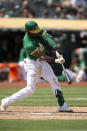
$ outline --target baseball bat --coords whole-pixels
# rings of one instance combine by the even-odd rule
[[[61,66],[62,65],[63,70],[66,77],[66,79],[69,85],[70,83],[71,85],[71,80],[69,75],[66,70],[64,64],[62,62]],[[58,51],[56,51],[56,54],[57,58],[61,58],[59,57],[61,56]]]
[[[67,79],[68,84],[71,84],[72,81],[71,80],[68,73],[66,72],[66,68],[65,70],[64,64],[61,64],[65,75],[66,77],[66,81]]]

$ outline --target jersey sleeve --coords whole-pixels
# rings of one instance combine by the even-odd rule
[[[23,40],[23,44],[25,51],[26,49],[27,54],[30,54],[30,56],[32,52],[36,49],[34,45],[33,47],[32,41],[29,41]],[[26,45],[26,43],[27,43],[27,44]]]
[[[23,59],[27,57],[27,55],[26,50],[23,48],[21,48],[18,61],[19,62],[25,60]]]
[[[51,35],[49,35],[45,30],[42,34],[42,39],[43,37],[44,41],[46,41],[51,47],[56,48],[56,42],[54,40]]]

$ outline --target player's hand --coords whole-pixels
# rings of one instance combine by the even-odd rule
[[[61,64],[65,62],[65,60],[62,55],[58,54],[60,53],[56,51],[56,55],[57,59],[55,59],[55,63],[57,63]]]
[[[62,57],[62,54],[61,56],[57,50],[56,52],[56,56],[58,59]]]
[[[44,46],[43,45],[39,43],[39,46],[38,48],[42,53],[44,49]]]
[[[59,57],[61,58],[55,59],[55,63],[63,64],[65,61],[66,60],[62,57]]]

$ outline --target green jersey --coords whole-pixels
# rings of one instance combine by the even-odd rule
[[[26,58],[27,57],[26,50],[23,48],[21,48],[18,61],[19,62],[23,61],[25,57]]]
[[[52,48],[55,48],[56,47],[56,43],[55,42],[49,34],[45,31],[40,35],[40,39],[41,38],[40,40],[38,37],[32,37],[29,35],[28,35],[27,31],[26,33],[23,40],[23,44],[25,51],[26,49],[27,56],[28,58],[33,60],[37,60],[37,57],[33,55],[31,55],[33,51],[37,49],[39,46],[39,44],[42,44],[44,48],[43,54],[44,53],[45,55],[46,46],[47,45],[43,43],[45,43],[49,44]]]

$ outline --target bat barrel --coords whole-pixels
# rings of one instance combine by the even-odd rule
[[[66,77],[66,81],[67,79],[68,84],[71,84],[71,80],[67,72],[66,71],[66,70],[63,64],[61,64],[65,75]]]

